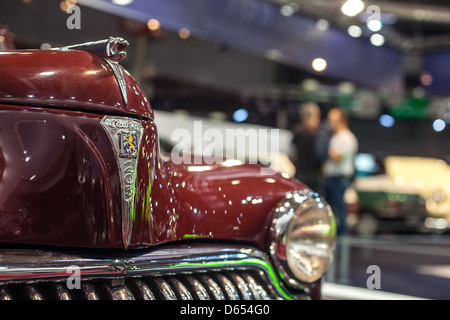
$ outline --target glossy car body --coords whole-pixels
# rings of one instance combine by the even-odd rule
[[[297,216],[300,208],[313,210],[303,214],[320,225],[324,219],[315,219],[314,211],[321,212],[332,221],[332,214],[327,204],[300,182],[278,174],[260,175],[261,166],[231,161],[206,165],[189,162],[178,164],[161,156],[153,112],[142,88],[118,63],[125,55],[124,49],[128,43],[122,39],[112,38],[104,41],[50,50],[21,50],[0,52],[0,246],[0,299],[200,299],[295,298],[304,299],[320,297],[320,274],[313,275],[306,283],[282,281],[280,277],[286,257],[286,243],[272,229],[280,208]],[[66,285],[70,266],[77,266],[82,281],[81,286],[72,291]],[[329,223],[320,230],[332,248],[334,238],[334,225]],[[286,199],[296,199],[291,204],[282,200]]]

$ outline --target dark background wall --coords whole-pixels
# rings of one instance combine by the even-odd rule
[[[350,119],[350,127],[357,137],[360,145],[360,152],[366,152],[375,154],[379,158],[389,155],[402,155],[413,156],[436,157],[445,160],[450,160],[450,133],[447,129],[441,132],[434,132],[432,125],[432,121],[405,121],[397,120],[394,126],[390,128],[382,127],[376,120]]]

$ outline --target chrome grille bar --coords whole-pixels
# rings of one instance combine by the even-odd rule
[[[129,279],[116,283],[110,280],[91,280],[83,284],[80,290],[69,290],[64,282],[60,283],[45,282],[34,284],[6,284],[0,286],[0,300],[100,300],[104,299],[113,300],[173,300],[177,299],[188,300],[208,300],[212,299],[223,300],[253,300],[263,297],[276,300],[277,296],[272,295],[264,287],[264,281],[259,273],[253,271],[253,276],[239,270],[228,274],[217,271],[206,274],[149,277],[136,279]],[[256,291],[251,293],[246,289],[240,290],[244,287],[249,288],[249,280],[254,283],[261,283]],[[237,284],[229,279],[238,279],[241,283]]]
[[[186,278],[187,284],[195,294],[197,299],[202,300],[211,300],[210,296],[207,291],[207,290],[198,279],[197,279],[192,276],[188,275]]]
[[[138,298],[136,299],[149,300],[156,300],[154,295],[153,293],[147,285],[140,279],[130,279],[131,284],[130,286],[130,290],[134,291],[133,295]],[[134,287],[137,290],[133,290]]]

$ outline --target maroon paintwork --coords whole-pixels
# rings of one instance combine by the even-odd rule
[[[128,104],[125,105],[115,77],[110,67],[99,57],[92,53],[81,51],[33,50],[23,50],[19,51],[0,51],[0,103],[35,106],[109,114],[131,114],[153,119],[152,110],[140,86],[125,72],[127,82]]]
[[[158,138],[151,107],[140,86],[125,72],[129,102],[125,105],[115,77],[107,63],[97,56],[84,51],[28,50],[0,52],[0,165],[0,242],[100,248],[123,248],[121,233],[121,190],[115,152],[100,122],[105,115],[138,116],[145,127],[137,170],[135,213],[130,248],[139,248],[172,241],[194,238],[220,239],[248,241],[264,249],[266,232],[271,220],[270,212],[289,190],[306,188],[300,182],[277,175],[261,175],[259,165],[224,166],[220,164],[208,165],[177,165],[159,155]]]
[[[265,247],[266,232],[271,220],[270,212],[284,196],[290,190],[306,188],[302,184],[294,180],[284,178],[280,174],[268,175],[260,175],[260,166],[244,164],[230,167],[219,164],[209,165],[175,165],[172,161],[160,162],[161,169],[157,170],[152,189],[151,215],[148,220],[142,215],[139,222],[141,233],[134,232],[133,242],[146,243],[148,244],[190,238],[203,238],[237,240],[252,242],[261,248]],[[197,170],[205,168],[205,172]],[[151,228],[144,228],[148,224]],[[147,235],[146,230],[152,233]]]

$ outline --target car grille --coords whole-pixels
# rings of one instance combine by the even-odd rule
[[[0,300],[77,300],[81,299],[94,300],[170,300],[177,299],[225,300],[310,299],[309,294],[305,291],[291,291],[279,279],[266,253],[254,248],[228,245],[197,244],[155,247],[150,250],[129,250],[122,252],[99,253],[92,251],[74,254],[65,252],[22,249],[0,249]],[[78,281],[72,281],[74,274]],[[79,272],[71,273],[73,269]]]
[[[276,298],[268,289],[259,273],[253,271],[247,272],[238,271],[234,272],[208,272],[199,274],[130,278],[126,279],[82,281],[80,289],[68,289],[66,282],[40,282],[33,284],[12,284],[0,286],[0,300],[267,300]]]

